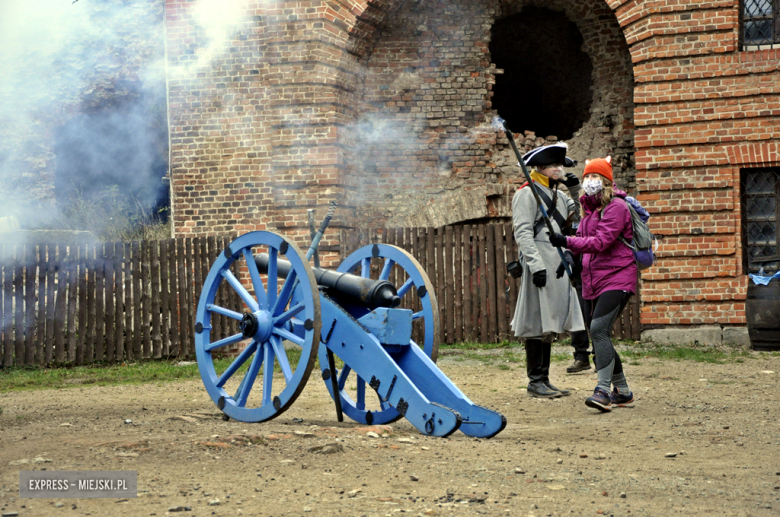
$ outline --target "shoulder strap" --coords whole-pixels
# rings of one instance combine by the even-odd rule
[[[567,222],[559,212],[558,213],[557,206],[553,206],[552,200],[548,194],[542,190],[538,190],[539,198],[545,203],[548,215],[554,219],[562,232],[565,227]],[[534,235],[538,235],[545,225],[543,217],[540,221],[535,224],[534,231]]]
[[[634,222],[636,218],[636,213],[634,209],[629,202],[622,198],[616,198],[622,200],[625,204],[629,210],[631,217],[632,230],[632,234],[636,234],[636,230],[634,227]],[[632,251],[636,252],[637,250],[634,245],[628,242],[625,238],[622,233],[618,236],[618,240],[628,246]]]

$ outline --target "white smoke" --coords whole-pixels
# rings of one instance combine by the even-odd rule
[[[0,0],[0,211],[0,216],[15,215],[24,228],[34,226],[55,215],[52,187],[56,183],[57,194],[74,189],[97,189],[114,186],[142,205],[153,206],[166,191],[159,178],[165,174],[167,149],[166,76],[192,77],[208,68],[219,54],[227,50],[247,12],[247,1],[200,0],[186,3],[180,15],[195,25],[196,39],[187,57],[166,68],[164,49],[164,0]]]
[[[210,66],[220,53],[225,52],[238,29],[246,19],[247,9],[246,1],[240,0],[227,1],[223,0],[198,0],[191,9],[192,18],[199,32],[197,35],[198,47],[195,52],[196,60],[183,67],[175,67],[171,71],[173,76],[199,71]]]
[[[140,198],[139,202],[152,206],[160,195],[160,176],[159,149],[147,149],[162,139],[162,156],[166,147],[163,33],[162,23],[163,0],[82,0],[76,3],[66,0],[1,0],[0,5],[0,123],[0,216],[15,215],[23,227],[33,227],[54,216],[53,183],[89,188],[114,186]],[[133,135],[123,142],[112,141],[117,135]],[[134,159],[122,164],[121,153]],[[69,151],[58,154],[56,147]]]

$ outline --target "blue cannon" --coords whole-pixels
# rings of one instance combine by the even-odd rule
[[[507,421],[502,414],[473,404],[435,364],[438,350],[438,309],[431,282],[417,261],[399,247],[382,244],[367,245],[351,254],[334,272],[313,267],[309,263],[327,223],[323,225],[305,256],[295,244],[278,234],[265,231],[252,232],[235,239],[214,262],[204,283],[196,315],[195,340],[198,367],[207,392],[225,417],[245,422],[262,422],[279,416],[300,396],[318,358],[322,376],[336,406],[339,421],[343,412],[354,421],[367,425],[389,423],[404,417],[424,435],[445,437],[459,429],[470,437],[490,438],[504,429]],[[215,341],[211,339],[211,317],[217,314],[238,320],[240,333]],[[215,304],[215,294],[224,282],[237,293],[245,305],[242,313]],[[245,346],[228,366],[218,372],[215,360],[223,355],[224,347],[244,342]],[[419,312],[397,307],[402,300],[417,297]],[[418,344],[412,338],[412,325],[420,326],[423,337]],[[379,279],[370,279],[372,263],[381,266]],[[336,368],[334,356],[344,362],[340,371]],[[367,395],[366,383],[376,395]],[[274,377],[276,367],[282,371]]]

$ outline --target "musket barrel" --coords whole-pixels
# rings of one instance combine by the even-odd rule
[[[342,273],[316,267],[312,268],[318,286],[325,287],[328,293],[338,298],[345,299],[350,302],[364,306],[370,310],[380,307],[396,307],[400,305],[400,299],[393,284],[385,280],[374,280],[347,273]],[[254,254],[254,259],[260,273],[265,274],[268,270],[268,253]],[[291,265],[289,261],[277,259],[277,277],[286,278],[290,270]]]

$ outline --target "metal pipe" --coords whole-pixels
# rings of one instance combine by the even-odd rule
[[[314,209],[308,209],[307,212],[308,223],[310,232],[310,237],[313,242],[316,235],[316,231],[314,217]],[[313,255],[314,267],[320,268],[320,261],[318,252],[315,247],[315,251]]]
[[[322,238],[327,227],[335,212],[337,204],[335,201],[331,201],[328,211],[319,229],[315,235],[309,248],[306,255],[306,261],[308,262],[316,252],[320,241]]]

